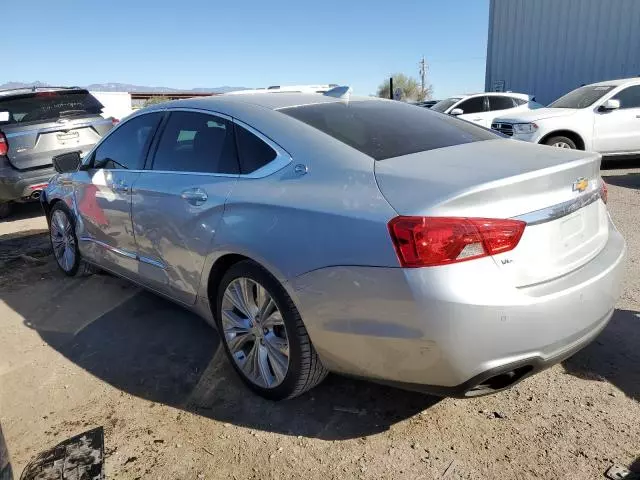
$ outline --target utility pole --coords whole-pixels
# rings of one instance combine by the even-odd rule
[[[425,81],[427,66],[424,55],[419,63],[419,72],[421,79],[421,90],[423,95],[424,95],[425,89]]]

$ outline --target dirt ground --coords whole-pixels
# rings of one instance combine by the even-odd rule
[[[624,291],[610,324],[595,342],[568,360],[500,394],[470,400],[442,399],[333,376],[303,397],[277,404],[258,398],[243,387],[222,353],[216,333],[198,318],[161,299],[106,274],[71,280],[57,271],[48,244],[45,221],[37,206],[22,206],[18,215],[0,225],[0,422],[16,478],[32,456],[69,437],[99,425],[105,428],[107,478],[122,479],[278,479],[283,478],[446,479],[590,479],[601,478],[611,464],[640,467],[640,167],[605,170],[604,174],[610,186],[610,212],[629,245]]]

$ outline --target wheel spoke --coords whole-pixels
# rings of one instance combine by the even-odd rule
[[[243,286],[240,280],[247,280],[245,279],[237,279],[230,284],[225,292],[224,297],[243,315],[248,318],[252,316],[252,313],[248,303],[247,303]]]
[[[234,354],[239,352],[249,341],[255,341],[254,335],[248,332],[238,332],[226,336],[227,343],[231,352]]]
[[[70,270],[73,264],[74,258],[74,254],[71,248],[67,247],[65,247],[63,258],[64,258],[65,270]]]
[[[258,342],[254,342],[254,343],[248,354],[245,356],[244,360],[240,365],[241,368],[250,380],[259,385],[261,385],[259,368],[257,368]]]
[[[288,355],[289,351],[287,341],[271,334],[265,337],[265,345],[268,358],[276,380],[279,384],[283,380],[287,373],[288,361]]]
[[[267,350],[264,345],[259,344],[257,349],[256,362],[256,366],[260,376],[263,382],[267,387],[272,385],[274,382],[274,378],[270,371],[268,359],[268,355]]]
[[[222,310],[222,322],[225,333],[245,333],[249,332],[249,328],[248,320],[240,317],[232,310]]]
[[[281,315],[280,311],[276,309],[276,310],[271,313],[268,317],[262,320],[261,324],[264,328],[271,329],[275,326],[284,326],[284,322]]]

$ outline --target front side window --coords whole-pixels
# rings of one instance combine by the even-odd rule
[[[125,122],[110,134],[97,148],[93,156],[93,166],[109,169],[124,169],[137,170],[143,168],[146,153],[152,136],[162,117],[162,113],[152,113],[137,116]]]
[[[275,159],[277,153],[267,144],[255,135],[246,129],[236,124],[235,126],[237,143],[241,169],[242,174],[247,174],[259,169]]]
[[[620,101],[620,109],[636,108],[640,108],[640,85],[637,85],[626,88],[614,96],[613,98]]]
[[[548,105],[551,108],[562,108],[579,109],[588,107],[594,104],[599,99],[612,90],[615,86],[584,86],[572,91]]]
[[[475,97],[468,99],[456,106],[456,108],[459,108],[463,110],[463,114],[470,114],[484,112],[485,110],[485,99],[484,95],[479,97]]]
[[[439,148],[479,141],[501,138],[490,131],[454,117],[433,112],[429,109],[419,108],[401,102],[374,100],[344,102],[340,101],[284,108],[278,111],[305,123],[357,150],[377,160],[381,160]]]
[[[500,110],[504,110],[514,108],[514,101],[511,97],[505,96],[500,96],[494,95],[496,96],[489,96],[489,110],[491,111]]]
[[[232,123],[225,119],[204,113],[176,111],[171,113],[158,144],[154,157],[152,169],[162,171],[174,171],[208,173],[235,174],[239,173],[238,161]]]

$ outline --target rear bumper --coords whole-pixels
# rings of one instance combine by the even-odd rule
[[[467,396],[493,392],[501,388],[482,389],[483,382],[506,372],[515,372],[508,386],[525,377],[563,360],[588,344],[607,324],[619,295],[626,247],[623,238],[611,224],[608,242],[598,255],[579,269],[558,279],[531,287],[517,289],[508,283],[491,258],[442,267],[415,269],[352,267],[331,267],[303,275],[292,282],[293,291],[309,334],[325,366],[337,372],[441,395]]]
[[[20,171],[12,167],[6,162],[0,162],[0,202],[12,201],[31,197],[34,192],[43,188],[32,188],[48,183],[49,179],[56,173],[53,167],[47,167],[39,169]]]

